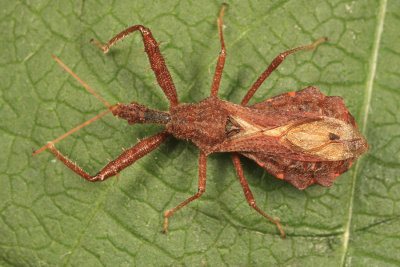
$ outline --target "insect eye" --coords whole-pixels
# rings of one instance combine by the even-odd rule
[[[227,118],[225,129],[225,133],[227,137],[231,137],[239,133],[241,129],[241,127],[233,122],[230,117]]]

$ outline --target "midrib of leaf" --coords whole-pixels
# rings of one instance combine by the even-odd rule
[[[375,33],[374,42],[371,56],[365,92],[363,107],[364,107],[363,113],[362,128],[361,130],[364,135],[366,135],[368,119],[368,113],[370,105],[374,81],[376,73],[376,68],[378,59],[378,55],[381,38],[383,29],[386,10],[387,0],[381,0],[380,5]],[[355,193],[355,189],[358,171],[360,164],[361,160],[357,160],[353,174],[351,193],[349,205],[348,210],[348,217],[343,239],[343,252],[341,262],[341,266],[345,266],[346,262],[346,255],[348,250],[348,246],[351,234],[350,229],[352,221],[353,209],[353,205]]]

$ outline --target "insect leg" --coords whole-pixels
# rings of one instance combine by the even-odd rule
[[[245,178],[243,170],[240,161],[239,157],[237,153],[233,153],[232,155],[235,168],[239,178],[239,180],[243,189],[244,193],[249,205],[255,209],[256,211],[269,220],[274,223],[275,223],[279,230],[282,237],[286,237],[286,235],[283,230],[280,224],[280,220],[276,218],[271,217],[265,213],[257,206],[252,193]]]
[[[97,181],[102,181],[109,177],[116,175],[122,170],[132,164],[137,160],[144,156],[156,148],[163,143],[165,139],[169,136],[170,133],[162,132],[150,137],[145,139],[141,141],[128,150],[126,150],[119,156],[114,160],[110,161],[100,172],[93,176],[90,175],[79,167],[76,163],[72,163],[69,159],[62,155],[59,151],[55,149],[54,144],[50,144],[48,147],[55,156],[69,168],[83,178],[87,180],[92,182]]]
[[[307,50],[305,49],[311,50],[313,49],[322,42],[327,40],[327,37],[323,37],[312,44],[305,46],[298,47],[284,52],[279,54],[270,64],[267,68],[260,76],[253,85],[252,87],[247,93],[243,99],[241,103],[244,107],[248,102],[264,81],[282,62],[286,57],[287,56],[295,52],[302,50]]]
[[[163,57],[158,47],[160,45],[156,41],[152,35],[151,30],[141,25],[135,25],[121,32],[108,41],[104,46],[99,42],[93,39],[90,41],[99,46],[103,53],[107,53],[110,47],[115,44],[118,40],[122,40],[128,35],[138,30],[141,32],[146,53],[147,53],[151,66],[151,68],[155,74],[158,83],[164,92],[171,104],[172,107],[178,105],[177,92],[171,76],[166,65]]]
[[[221,78],[226,56],[226,49],[223,37],[223,14],[226,7],[226,3],[223,3],[219,18],[218,17],[217,21],[219,32],[221,47],[221,49],[216,67],[212,85],[211,96],[218,96],[218,92]]]
[[[207,158],[206,154],[201,151],[200,150],[199,161],[199,169],[198,188],[198,193],[189,198],[184,201],[173,209],[171,210],[167,210],[164,214],[165,219],[164,224],[164,226],[162,231],[164,234],[166,230],[168,225],[168,218],[177,211],[192,201],[198,198],[205,192],[206,182],[206,169],[207,165],[206,158]]]

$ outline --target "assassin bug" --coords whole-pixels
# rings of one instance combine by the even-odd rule
[[[213,152],[232,152],[234,166],[248,204],[264,217],[276,224],[282,236],[286,236],[278,220],[266,214],[257,206],[244,175],[239,156],[241,154],[253,160],[276,177],[287,181],[302,190],[312,184],[330,186],[339,175],[349,169],[354,160],[368,150],[368,143],[358,130],[354,119],[345,106],[342,97],[329,97],[322,94],[317,88],[312,86],[296,92],[285,93],[259,103],[251,105],[246,105],[262,83],[280,64],[288,55],[301,50],[311,50],[328,38],[323,38],[310,45],[298,47],[279,54],[261,75],[244,97],[240,105],[218,99],[218,91],[226,56],[226,50],[223,35],[223,14],[226,6],[224,3],[217,22],[219,31],[221,48],[211,88],[211,95],[197,104],[179,103],[175,87],[157,43],[149,29],[141,25],[133,26],[116,35],[104,46],[96,40],[90,40],[100,47],[103,53],[107,53],[110,47],[128,35],[136,31],[141,32],[145,49],[158,83],[171,103],[168,112],[151,109],[136,102],[111,106],[99,96],[60,61],[54,57],[63,67],[106,105],[108,110],[79,126],[36,151],[33,156],[48,148],[63,164],[88,181],[102,181],[114,175],[118,176],[119,172],[159,146],[171,135],[181,139],[191,140],[200,150],[199,163],[198,192],[171,210],[166,210],[163,231],[166,232],[169,217],[190,202],[198,198],[206,191],[206,157]],[[56,150],[54,143],[110,112],[116,117],[127,120],[129,124],[142,123],[152,123],[166,125],[165,130],[141,141],[110,162],[96,175],[91,176]]]

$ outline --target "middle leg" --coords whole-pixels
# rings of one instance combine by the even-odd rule
[[[219,18],[218,17],[217,21],[219,32],[221,47],[221,49],[216,67],[212,85],[211,96],[218,96],[218,92],[222,75],[222,72],[224,67],[226,55],[226,49],[223,37],[223,14],[226,7],[226,3],[223,3]]]
[[[164,214],[165,219],[164,224],[164,226],[162,232],[165,233],[168,225],[168,218],[172,215],[177,211],[192,201],[198,198],[205,192],[206,182],[206,158],[207,158],[206,154],[201,151],[200,150],[199,161],[199,169],[198,188],[198,193],[189,198],[184,201],[173,209],[171,210],[167,210]]]

